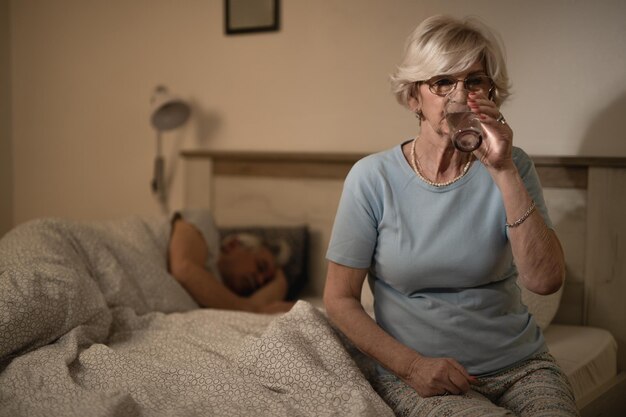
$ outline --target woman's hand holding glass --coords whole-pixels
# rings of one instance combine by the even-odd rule
[[[507,123],[501,123],[498,119],[501,115],[500,111],[494,102],[480,93],[471,92],[468,96],[468,103],[473,112],[479,115],[483,128],[483,145],[473,152],[481,162],[486,166],[491,168],[500,169],[505,168],[510,162],[512,165],[512,149],[513,131]]]

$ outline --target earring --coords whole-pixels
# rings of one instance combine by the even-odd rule
[[[418,119],[419,123],[420,126],[423,118],[423,113],[419,109],[415,111],[415,117]]]

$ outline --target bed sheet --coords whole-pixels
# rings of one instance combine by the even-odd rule
[[[16,228],[0,240],[0,416],[203,416],[314,416],[337,415],[392,416],[392,412],[372,389],[341,338],[322,313],[307,302],[299,302],[286,314],[273,316],[199,308],[167,272],[165,262],[167,235],[162,233],[163,219],[136,218],[100,223],[81,223],[58,219],[35,221]]]
[[[141,316],[128,309],[116,310],[111,335],[105,343],[93,343],[81,329],[74,329],[54,343],[18,357],[0,374],[0,392],[1,416],[46,416],[53,415],[76,416],[136,416],[317,416],[334,415],[393,416],[392,412],[373,390],[324,316],[307,302],[298,302],[289,313],[279,316],[201,309],[183,313],[149,313]]]

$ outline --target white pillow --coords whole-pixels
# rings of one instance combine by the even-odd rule
[[[523,302],[528,308],[530,312],[533,316],[538,326],[543,330],[545,330],[555,317],[560,303],[563,287],[560,288],[556,293],[548,295],[541,295],[533,293],[525,288],[520,284],[518,284],[522,292],[521,296]]]
[[[361,296],[361,303],[365,311],[373,318],[375,318],[374,307],[374,298],[367,279],[366,279],[363,284]]]

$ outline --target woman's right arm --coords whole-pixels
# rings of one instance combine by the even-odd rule
[[[469,382],[474,380],[456,360],[448,358],[429,358],[421,355],[398,341],[380,327],[365,311],[360,302],[361,290],[368,270],[351,268],[329,261],[327,277],[324,293],[324,302],[329,318],[354,344],[357,348],[395,374],[414,389],[422,397],[445,394],[447,392],[454,394],[466,393],[469,389]]]

